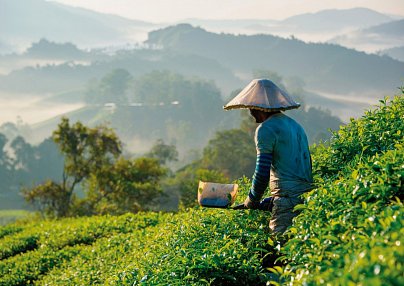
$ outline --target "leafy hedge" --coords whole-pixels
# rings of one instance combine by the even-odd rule
[[[288,230],[289,240],[282,249],[283,258],[288,264],[285,268],[272,269],[281,275],[282,284],[301,285],[403,285],[404,237],[403,218],[404,144],[403,138],[404,126],[404,97],[396,97],[390,102],[384,99],[378,109],[366,112],[363,118],[353,121],[336,133],[328,147],[320,146],[314,153],[313,160],[316,173],[317,188],[305,196],[305,204],[298,207],[304,211],[294,220],[294,226]]]
[[[40,222],[21,226],[22,230],[15,234],[5,235],[0,241],[1,246],[10,251],[0,262],[0,285],[98,285],[167,285],[167,280],[172,285],[238,285],[240,281],[247,285],[264,285],[268,279],[268,272],[261,266],[261,260],[271,249],[267,244],[268,223],[266,214],[255,211],[240,212],[231,210],[205,209],[197,208],[184,211],[177,214],[164,213],[142,213],[117,217],[93,217]],[[245,196],[249,186],[249,181],[245,179],[240,182],[242,187],[239,201]],[[34,247],[24,249],[21,247],[30,235],[35,239]],[[20,251],[14,250],[20,247]]]
[[[335,133],[330,144],[316,146],[313,150],[313,159],[317,188],[305,196],[305,204],[297,206],[301,212],[283,238],[286,242],[281,246],[279,238],[268,235],[268,213],[250,210],[241,211],[195,208],[184,210],[178,213],[143,213],[112,216],[77,218],[16,224],[0,227],[0,285],[271,285],[403,285],[404,240],[403,213],[404,144],[402,134],[404,118],[403,97],[395,97],[391,103],[383,99],[380,107],[373,111],[368,111],[363,118],[353,121]],[[239,181],[241,188],[238,203],[244,199],[251,183],[244,178]],[[280,256],[276,265],[266,270],[262,260],[275,255]]]

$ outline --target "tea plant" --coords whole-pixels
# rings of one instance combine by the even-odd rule
[[[400,285],[404,284],[403,269],[404,254],[403,206],[402,202],[404,174],[404,148],[402,135],[404,114],[404,97],[395,97],[389,105],[383,100],[379,109],[367,112],[363,118],[353,121],[336,134],[334,141],[328,147],[320,146],[315,154],[314,167],[323,177],[316,176],[317,188],[305,196],[305,204],[298,207],[303,211],[294,221],[294,226],[287,231],[290,239],[282,249],[283,256],[281,259],[289,264],[285,267],[271,270],[280,275],[284,284],[299,285]]]
[[[380,106],[375,109],[366,111],[364,116],[357,120],[351,119],[351,123],[341,127],[339,131],[335,131],[331,140],[329,146],[320,145],[313,149],[313,162],[314,174],[323,179],[331,177],[335,178],[342,170],[348,166],[355,166],[357,162],[363,158],[372,156],[379,153],[395,149],[395,144],[403,142],[404,122],[404,101],[402,95],[393,98],[390,103],[387,98],[380,100]]]
[[[390,102],[383,100],[379,108],[368,112],[361,119],[353,120],[334,134],[333,140],[327,145],[318,145],[313,148],[313,159],[316,189],[305,195],[305,203],[296,207],[302,211],[284,236],[282,245],[268,232],[269,213],[252,210],[209,209],[203,208],[184,209],[178,213],[142,213],[117,216],[87,217],[6,225],[0,228],[0,285],[323,285],[403,285],[404,237],[403,218],[404,143],[402,133],[404,129],[404,97],[396,97]],[[236,203],[242,202],[248,193],[250,181],[243,177],[239,180],[240,190]],[[263,264],[264,257],[280,256],[277,265],[267,268]]]

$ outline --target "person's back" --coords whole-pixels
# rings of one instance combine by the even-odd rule
[[[312,188],[311,159],[306,135],[302,127],[292,119],[284,115],[281,111],[297,108],[301,105],[296,102],[283,90],[267,79],[255,79],[223,108],[228,109],[248,108],[256,123],[260,123],[256,130],[255,139],[257,154],[256,166],[249,194],[244,202],[244,207],[254,209],[261,209],[272,210],[272,216],[270,222],[270,227],[273,232],[284,232],[292,223],[292,219],[297,213],[293,211],[295,206],[303,202],[300,195]],[[269,183],[272,196],[261,201]]]
[[[273,115],[257,127],[255,139],[257,148],[257,153],[272,153],[273,158],[271,168],[270,183],[271,195],[274,196],[296,197],[312,188],[312,183],[311,162],[308,144],[307,137],[302,127],[295,121],[282,113],[278,113]]]

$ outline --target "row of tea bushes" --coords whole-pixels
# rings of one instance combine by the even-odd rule
[[[362,119],[354,120],[339,131],[334,133],[334,137],[328,146],[319,146],[314,152],[313,160],[316,177],[317,188],[305,196],[305,204],[298,207],[303,211],[295,220],[287,235],[290,239],[282,249],[282,259],[287,263],[287,267],[272,269],[281,276],[280,284],[297,285],[403,285],[404,240],[403,216],[404,146],[403,134],[404,128],[404,97],[395,97],[391,102],[383,99],[380,108],[367,112]]]

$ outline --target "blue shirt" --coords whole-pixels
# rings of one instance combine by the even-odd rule
[[[262,154],[272,154],[272,163],[270,171],[270,187],[272,196],[285,196],[296,197],[313,188],[312,183],[312,175],[310,154],[307,137],[302,127],[295,121],[282,113],[278,113],[271,116],[257,127],[255,134],[255,142],[257,151],[257,155]]]

